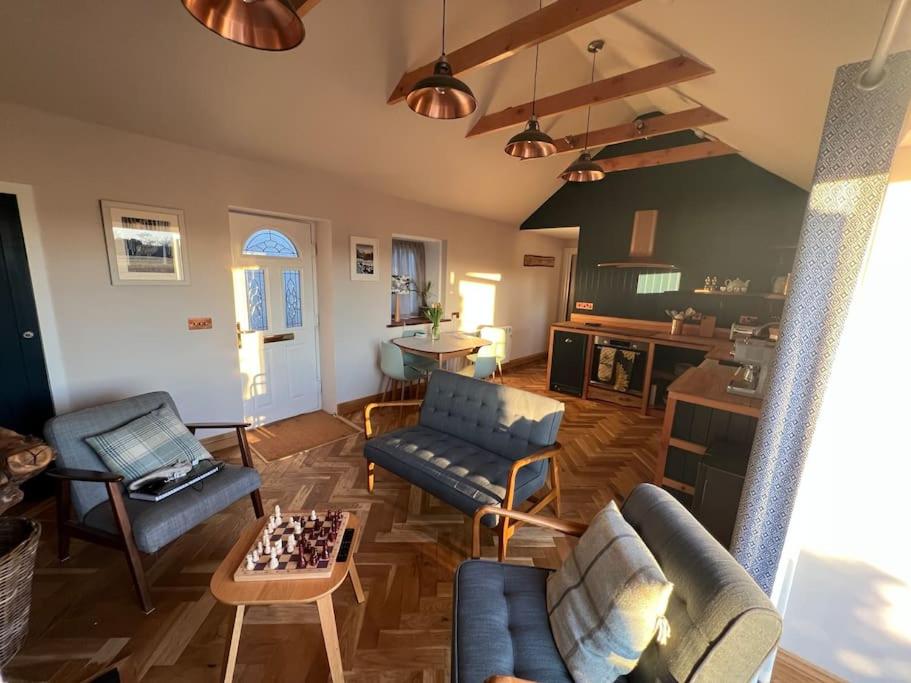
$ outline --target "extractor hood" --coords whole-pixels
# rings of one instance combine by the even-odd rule
[[[658,210],[642,210],[635,213],[629,256],[619,258],[609,261],[598,263],[598,267],[613,268],[645,268],[654,269],[677,270],[676,266],[668,262],[654,257],[654,248]]]

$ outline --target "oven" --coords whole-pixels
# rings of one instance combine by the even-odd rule
[[[648,355],[648,344],[604,336],[595,336],[593,342],[592,364],[589,382],[590,387],[589,396],[611,400],[627,405],[640,405],[644,390],[645,373]],[[598,389],[593,393],[592,388]]]

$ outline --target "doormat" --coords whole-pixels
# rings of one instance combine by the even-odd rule
[[[296,416],[247,431],[252,452],[266,462],[274,462],[305,453],[317,448],[346,439],[358,434],[361,430],[352,423],[340,417],[331,415],[322,410],[311,413]]]

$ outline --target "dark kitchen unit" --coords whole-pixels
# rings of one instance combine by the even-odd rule
[[[550,390],[579,396],[583,395],[587,375],[586,360],[588,338],[587,334],[558,330],[553,330],[551,349],[551,367],[549,375],[549,385]]]

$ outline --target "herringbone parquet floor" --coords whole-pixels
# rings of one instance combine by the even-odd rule
[[[208,590],[210,575],[254,513],[246,498],[145,561],[157,610],[147,616],[139,610],[122,553],[73,540],[72,558],[62,566],[56,561],[53,501],[36,504],[26,512],[43,522],[29,640],[4,673],[11,680],[79,681],[126,655],[145,681],[217,681],[232,609],[218,603]],[[452,574],[458,563],[469,555],[470,527],[466,517],[443,503],[419,494],[404,482],[378,468],[375,495],[366,492],[361,435],[303,455],[267,465],[258,463],[264,482],[262,493],[267,509],[278,502],[287,510],[309,509],[330,503],[357,512],[366,522],[357,561],[368,600],[359,606],[348,583],[333,595],[347,682],[449,681]],[[612,498],[622,499],[637,483],[650,479],[660,420],[604,404],[559,396],[567,405],[560,438],[564,446],[561,474],[565,517],[585,521]],[[237,660],[239,681],[326,681],[328,668],[315,605],[295,607],[255,607],[248,610]],[[510,542],[510,561],[557,567],[568,547],[565,539],[543,530],[521,528]],[[544,393],[544,367],[536,364],[507,373],[506,384]],[[494,538],[485,536],[484,556],[495,557]],[[398,411],[390,412],[387,428],[400,419]],[[360,414],[347,417],[362,422]]]

